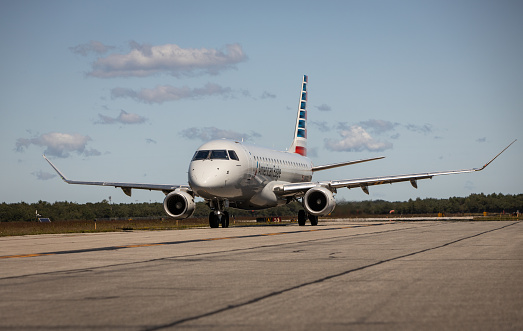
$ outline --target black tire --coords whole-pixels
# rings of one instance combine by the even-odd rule
[[[222,215],[221,222],[222,228],[228,228],[229,226],[229,213],[226,211],[224,211]]]
[[[216,216],[214,212],[211,212],[209,215],[209,224],[211,228],[218,228],[219,226],[219,220],[217,214]]]
[[[311,226],[317,226],[318,224],[318,216],[311,215],[309,214],[308,216],[311,223]]]
[[[298,213],[298,222],[299,226],[304,226],[306,222],[306,214],[304,210],[300,210]]]

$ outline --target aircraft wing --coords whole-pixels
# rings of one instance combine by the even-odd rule
[[[368,186],[397,183],[409,181],[413,187],[417,188],[417,180],[426,179],[431,179],[435,176],[455,174],[475,172],[483,170],[501,154],[513,144],[516,140],[515,140],[488,162],[481,167],[469,169],[423,173],[375,177],[344,180],[338,180],[315,182],[307,182],[286,184],[275,187],[275,192],[280,195],[286,196],[299,195],[306,192],[309,189],[318,186],[326,187],[332,190],[345,187],[350,189],[359,187],[367,194],[369,195]]]
[[[67,179],[55,165],[44,155],[43,156],[44,158],[65,182],[69,184],[90,185],[107,186],[111,186],[121,188],[126,195],[131,196],[131,189],[138,189],[153,190],[162,191],[167,194],[176,189],[185,189],[190,190],[190,186],[186,185],[157,184],[134,183],[112,182],[87,181],[83,181],[71,180]]]

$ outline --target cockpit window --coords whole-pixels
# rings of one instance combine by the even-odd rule
[[[203,160],[208,158],[210,150],[200,150],[196,152],[193,158],[193,162],[195,160]]]
[[[234,150],[230,150],[228,151],[230,159],[234,160],[239,161],[239,159],[235,151]]]
[[[208,159],[215,160],[230,160],[228,159],[239,161],[239,159],[235,151],[233,150],[200,150],[195,153],[195,154],[192,160],[194,161],[199,160],[204,160]]]
[[[210,156],[211,160],[214,159],[223,159],[228,160],[229,158],[226,150],[212,150]]]

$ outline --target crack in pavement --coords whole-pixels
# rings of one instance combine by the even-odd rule
[[[413,256],[452,245],[462,241],[481,236],[485,234],[493,232],[518,224],[518,221],[510,224],[497,228],[471,235],[458,239],[433,247],[428,248],[380,261],[356,268],[348,270],[311,281],[300,284],[284,289],[276,291],[236,304],[230,305],[205,313],[177,320],[170,323],[144,329],[147,331],[154,331],[177,326],[184,323],[194,321],[238,308],[246,306],[286,293],[330,280],[339,277],[386,263]]]

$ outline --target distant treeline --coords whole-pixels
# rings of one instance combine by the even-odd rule
[[[468,214],[488,212],[493,213],[512,213],[518,211],[523,212],[523,194],[514,195],[492,194],[473,194],[467,197],[453,197],[446,199],[433,199],[433,198],[410,200],[403,202],[391,202],[380,200],[338,202],[335,210],[331,216],[336,217],[367,216],[389,214],[393,209],[395,214],[411,215],[416,214]],[[0,204],[0,221],[37,221],[37,213],[43,217],[49,218],[53,221],[71,220],[118,219],[141,218],[168,218],[164,212],[162,203],[147,203],[111,204],[106,199],[101,202],[81,204],[70,202],[60,202],[50,203],[43,201],[30,204],[24,203]],[[286,205],[264,210],[250,211],[231,209],[230,214],[234,217],[263,217],[272,216],[295,217],[301,208],[301,204],[296,202]],[[198,202],[193,217],[207,217],[211,210],[202,202]]]

